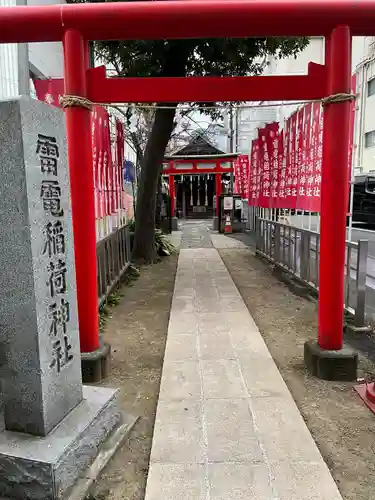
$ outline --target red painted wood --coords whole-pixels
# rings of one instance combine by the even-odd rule
[[[64,32],[68,29],[78,29],[86,39],[91,40],[198,38],[216,38],[231,37],[235,38],[273,36],[317,36],[328,35],[337,25],[346,25],[351,28],[353,36],[375,35],[375,0],[362,0],[358,3],[351,0],[267,0],[260,1],[248,0],[198,0],[182,1],[170,0],[166,2],[159,1],[149,2],[112,2],[88,4],[0,7],[0,43],[21,42],[54,41],[62,40]]]
[[[349,130],[351,101],[327,104],[324,108],[324,121],[322,177],[321,207],[320,250],[319,290],[319,315],[318,342],[321,348],[329,350],[338,350],[342,348],[343,342],[343,315],[344,293],[345,252],[346,242],[346,218],[348,203],[348,169],[349,147]],[[345,26],[338,26],[332,33],[326,54],[329,73],[330,88],[328,95],[351,92],[351,37],[349,28]]]
[[[93,102],[100,103],[108,102],[109,95],[112,102],[141,102],[145,103],[166,102],[209,102],[232,101],[268,101],[270,94],[275,101],[288,100],[313,100],[323,98],[326,94],[327,87],[325,67],[311,62],[309,68],[309,75],[295,76],[281,76],[217,77],[155,78],[106,78],[105,66],[93,69],[88,72],[88,95]]]
[[[99,348],[99,336],[97,284],[96,249],[95,210],[90,111],[81,107],[70,107],[65,110],[68,141],[68,152],[73,222],[78,314],[81,352],[92,352]],[[85,43],[78,31],[68,30],[65,35],[64,40],[65,70],[65,93],[85,97],[86,93],[85,69]]]

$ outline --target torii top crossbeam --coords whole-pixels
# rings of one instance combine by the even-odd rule
[[[319,36],[328,35],[337,25],[347,25],[351,30],[352,36],[375,35],[375,0],[221,0],[195,0],[179,1],[170,1],[144,2],[116,2],[95,4],[0,7],[0,43],[48,41],[61,41],[66,29],[77,29],[88,40],[192,38],[204,38],[282,36]]]

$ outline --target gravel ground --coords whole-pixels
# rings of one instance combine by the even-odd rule
[[[344,500],[373,500],[375,485],[375,417],[367,408],[353,390],[353,383],[337,383],[322,381],[312,377],[306,372],[303,362],[303,345],[306,340],[317,337],[317,307],[315,302],[295,296],[287,287],[273,276],[269,266],[254,256],[251,250],[226,249],[219,251],[250,312],[253,316],[284,379],[288,386],[318,446],[338,485]],[[375,371],[374,365],[361,356],[360,367],[363,373],[372,375]]]

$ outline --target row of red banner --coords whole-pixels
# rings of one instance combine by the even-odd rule
[[[320,205],[323,125],[323,115],[320,103],[310,103],[291,115],[286,121],[284,129],[280,131],[278,123],[269,124],[259,130],[258,138],[252,141],[248,178],[248,200],[250,205],[271,208],[301,209],[319,212]]]
[[[249,201],[249,205],[270,208],[297,209],[316,212],[320,210],[321,183],[322,177],[323,123],[323,110],[320,102],[307,104],[292,114],[286,121],[283,129],[279,128],[279,123],[275,122],[267,125],[263,128],[258,130],[258,138],[252,141],[250,157],[240,155],[234,165],[235,184],[234,191]],[[350,179],[353,149],[353,139],[355,112],[355,105],[353,100],[349,132],[350,139],[348,165]],[[352,80],[353,93],[355,91],[355,75]]]
[[[96,105],[93,109],[91,122],[92,126],[93,174],[94,178],[95,206],[96,218],[102,218],[105,216],[115,214],[119,208],[125,208],[124,204],[123,187],[123,176],[122,172],[124,161],[124,128],[123,124],[120,120],[116,119],[115,128],[116,139],[113,147],[111,146],[110,125],[109,115],[106,109]],[[48,80],[35,80],[34,83],[38,99],[55,106],[60,107],[59,99],[64,94],[64,84],[63,79],[52,79]]]

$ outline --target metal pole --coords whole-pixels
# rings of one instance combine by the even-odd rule
[[[171,216],[172,218],[175,217],[175,180],[174,176],[170,174],[169,177],[169,195],[171,199]]]
[[[91,110],[81,107],[67,107],[65,112],[67,130],[69,167],[70,175],[76,273],[78,310],[81,352],[88,353],[99,349],[99,335],[97,285],[96,240],[94,186],[92,170],[91,119]],[[64,48],[65,70],[64,82],[65,86],[65,94],[83,97],[87,97],[86,78],[86,70],[87,54],[83,37],[77,30],[67,30],[64,36]]]
[[[221,174],[217,173],[215,176],[216,186],[216,216],[219,216],[219,206],[220,200],[219,198],[222,192],[222,181]]]
[[[343,317],[346,232],[346,217],[348,205],[348,172],[349,138],[350,100],[342,102],[328,103],[324,108],[324,128],[321,207],[321,226],[319,284],[319,323],[318,344],[322,349],[333,350],[341,350],[343,343]],[[348,26],[339,26],[333,30],[327,49],[327,63],[329,74],[328,95],[332,95],[351,92],[351,35]]]
[[[230,105],[229,112],[229,141],[230,153],[234,153],[234,137],[233,116],[233,109],[232,105]],[[233,193],[234,185],[233,162],[232,161],[232,169],[230,175],[230,192]]]
[[[368,240],[358,240],[357,259],[356,284],[356,305],[355,312],[354,323],[356,327],[361,327],[365,325],[366,287],[367,264],[368,254]]]
[[[350,191],[349,217],[348,234],[348,241],[352,241],[352,236],[353,216],[354,195],[354,184],[355,180],[354,169],[354,157],[352,160],[351,172]]]

